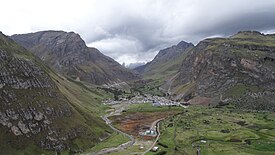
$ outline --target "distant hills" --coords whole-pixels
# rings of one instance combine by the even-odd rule
[[[131,63],[127,65],[124,63],[125,64],[121,64],[127,68],[132,69],[136,68],[140,66],[142,66],[146,64],[145,62],[138,62],[134,63]]]
[[[159,51],[159,52],[152,61],[142,66],[141,66],[134,68],[134,70],[141,74],[145,79],[151,78],[155,79],[159,79],[163,80],[166,79],[178,71],[182,61],[184,58],[186,52],[194,47],[193,43],[189,43],[182,41],[176,45],[167,48]]]
[[[85,43],[81,37],[77,34],[73,32],[55,31],[42,31],[40,32],[14,35],[9,38],[11,38],[18,43],[35,54],[37,56],[58,72],[73,79],[87,82],[98,85],[107,84],[111,84],[119,82],[125,82],[133,80],[139,79],[139,76],[130,70],[122,66],[118,63],[112,59],[104,55],[98,50],[94,48],[87,47]]]

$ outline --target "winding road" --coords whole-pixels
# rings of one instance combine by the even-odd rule
[[[114,111],[107,114],[103,116],[102,117],[102,118],[110,128],[116,132],[117,132],[129,138],[131,140],[116,147],[106,148],[105,148],[95,153],[87,154],[90,155],[99,155],[108,154],[113,152],[117,152],[132,146],[136,143],[136,139],[132,136],[118,129],[113,126],[112,127],[111,121],[108,117],[116,115],[119,115],[124,109],[123,105],[122,107],[120,107]],[[166,118],[163,118],[156,120],[152,123],[151,128],[152,130],[156,130],[157,134],[157,136],[155,140],[151,146],[145,151],[144,152],[140,152],[140,154],[144,155],[150,151],[156,144],[160,136],[159,125],[160,121],[164,120]]]
[[[157,136],[154,142],[146,151],[141,154],[144,155],[152,149],[156,144],[160,136],[160,134],[159,125],[160,121],[164,120],[166,118],[162,118],[160,119],[159,119],[153,122],[151,128],[152,130],[155,126],[156,128]]]
[[[127,142],[120,145],[116,147],[108,148],[103,149],[98,152],[91,154],[92,155],[97,155],[108,154],[112,152],[116,152],[134,145],[135,141],[134,137],[128,134],[123,132],[112,126],[111,121],[107,118],[114,115],[117,113],[119,113],[124,109],[122,108],[118,110],[117,110],[114,112],[112,112],[103,116],[102,118],[111,129],[129,138],[131,140]]]

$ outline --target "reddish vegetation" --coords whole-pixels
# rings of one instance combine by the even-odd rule
[[[139,134],[139,132],[143,132],[149,129],[154,121],[158,120],[158,119],[166,117],[170,115],[174,114],[176,113],[172,111],[169,111],[165,112],[151,112],[135,113],[124,115],[117,116],[113,116],[111,119],[113,120],[114,124],[117,124],[117,126],[120,130],[136,137],[141,137]],[[144,136],[143,139],[154,139],[154,137],[148,136]]]

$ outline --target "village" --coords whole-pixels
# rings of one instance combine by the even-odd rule
[[[115,110],[121,112],[126,111],[124,107],[125,105],[134,104],[142,104],[147,103],[145,104],[150,104],[153,106],[159,106],[157,107],[166,106],[175,106],[187,108],[185,107],[190,104],[188,103],[190,102],[180,102],[174,101],[164,97],[156,96],[150,94],[146,94],[142,95],[138,93],[136,93],[132,95],[127,94],[119,95],[115,96],[114,99],[108,99],[103,101],[103,105],[108,105],[116,107],[122,107],[118,110]],[[138,131],[138,136],[143,140],[154,139],[153,143],[149,149],[144,152],[147,152],[151,151],[154,152],[158,152],[160,148],[156,145],[160,135],[159,126],[159,122],[165,119],[165,117],[161,117],[153,121],[150,126],[148,126]],[[140,146],[139,144],[139,150],[141,150],[145,149],[145,145],[141,144]],[[132,137],[131,133],[127,133],[129,134],[131,138]],[[128,143],[132,145],[135,143]],[[113,116],[116,113],[112,113]],[[127,147],[129,147],[128,144],[127,142]],[[107,121],[107,122],[111,123],[108,121]]]
[[[120,97],[118,100],[108,99],[104,101],[103,100],[103,104],[107,105],[122,104],[135,104],[150,103],[154,106],[185,106],[190,104],[187,102],[182,103],[180,102],[170,100],[164,97],[155,96],[148,94],[143,95],[137,94],[137,95],[129,99],[125,97]]]

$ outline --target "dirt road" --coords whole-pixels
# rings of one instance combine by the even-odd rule
[[[159,125],[160,121],[164,120],[166,118],[163,118],[159,119],[153,122],[151,128],[152,129],[156,128],[157,136],[154,142],[146,151],[141,154],[144,155],[152,149],[156,144],[160,136],[160,134]]]
[[[117,132],[129,138],[131,140],[127,142],[116,147],[106,148],[103,149],[95,153],[87,154],[90,155],[100,155],[107,154],[115,152],[118,152],[128,148],[132,146],[137,142],[140,143],[140,141],[138,142],[139,141],[135,139],[134,136],[128,134],[112,126],[111,122],[112,121],[108,118],[115,115],[120,115],[125,108],[126,107],[122,105],[114,106],[115,110],[103,116],[102,117],[102,118],[106,123],[111,128],[116,132]],[[147,150],[143,152],[140,152],[140,154],[144,155],[152,149],[156,144],[160,136],[159,126],[159,122],[166,118],[166,117],[155,120],[156,121],[152,122],[150,129],[155,130],[157,133],[157,137]],[[137,151],[136,154],[139,154]],[[136,144],[139,145],[141,144]]]
[[[127,142],[116,147],[108,148],[103,149],[98,152],[90,154],[91,155],[97,155],[108,154],[112,152],[117,152],[119,151],[127,148],[134,145],[135,141],[135,138],[132,136],[128,134],[123,132],[112,126],[111,121],[107,118],[111,116],[120,114],[124,109],[125,108],[121,107],[120,108],[115,110],[115,111],[110,113],[103,116],[102,118],[110,128],[116,132],[117,132],[129,138],[131,140]]]

